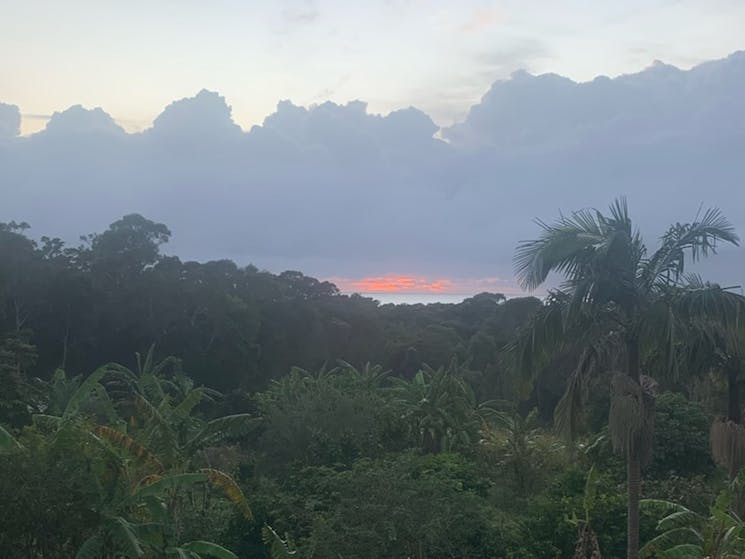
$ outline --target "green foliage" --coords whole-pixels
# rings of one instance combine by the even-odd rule
[[[20,444],[13,436],[13,435],[0,425],[0,453],[13,451],[21,448]]]
[[[398,436],[394,423],[395,415],[389,404],[389,398],[380,387],[387,374],[379,367],[366,366],[359,370],[343,362],[338,368],[311,373],[295,367],[286,377],[272,383],[266,391],[256,395],[256,405],[262,417],[263,432],[258,444],[266,464],[270,468],[284,468],[290,464],[311,465],[331,464],[339,462],[348,463],[360,456],[371,456],[386,448],[395,447]]]
[[[409,435],[417,446],[426,452],[436,453],[468,448],[478,440],[480,428],[485,420],[496,412],[490,402],[479,404],[473,390],[463,377],[463,372],[455,360],[447,368],[433,369],[427,366],[416,373],[411,381],[398,378],[391,379],[393,383],[391,390],[394,405],[407,428]]]
[[[486,425],[482,430],[481,450],[488,466],[497,468],[500,481],[499,491],[505,493],[504,498],[518,507],[528,496],[539,492],[552,477],[568,466],[566,449],[556,436],[540,427],[537,422],[537,411],[533,410],[524,419],[519,413],[499,413],[492,417],[493,423]]]
[[[10,453],[0,453],[0,493],[3,497],[0,512],[0,556],[10,559],[24,559],[28,557],[44,557],[52,559],[68,559],[75,556],[77,549],[91,533],[96,521],[95,515],[90,508],[90,504],[97,501],[97,482],[90,465],[96,452],[86,442],[69,431],[52,438],[42,435],[32,428],[26,428],[17,438],[22,447]]]
[[[166,226],[133,213],[117,221],[102,233],[86,236],[81,246],[69,247],[59,239],[43,238],[39,243],[25,236],[25,230],[7,226],[0,232],[0,336],[22,336],[27,352],[15,352],[22,360],[24,375],[46,377],[58,367],[70,371],[87,371],[107,361],[127,364],[134,352],[155,342],[163,354],[179,355],[197,383],[221,390],[261,390],[296,365],[312,371],[341,358],[351,363],[378,362],[397,375],[411,376],[425,363],[435,367],[446,366],[454,355],[482,374],[480,381],[491,397],[505,397],[505,371],[500,354],[513,332],[540,304],[534,297],[507,301],[499,294],[482,293],[455,305],[387,306],[359,295],[342,296],[334,285],[291,271],[275,275],[225,260],[201,263],[185,262],[160,252],[171,236]],[[141,367],[148,358],[141,355]]]
[[[305,557],[328,557],[338,555],[345,557],[479,557],[504,556],[509,549],[518,549],[522,535],[519,524],[500,514],[488,505],[486,488],[472,465],[462,457],[453,454],[421,455],[414,453],[400,453],[376,460],[360,459],[349,469],[338,471],[327,467],[303,469],[287,482],[287,490],[271,497],[276,509],[277,522],[286,527],[297,543],[299,555]]]
[[[572,557],[577,543],[577,518],[589,518],[596,534],[603,557],[624,557],[626,552],[626,501],[623,495],[623,485],[600,470],[595,470],[593,498],[586,498],[591,495],[586,489],[588,482],[587,471],[579,467],[568,468],[553,478],[548,488],[532,499],[524,510],[525,531],[533,535],[524,545],[528,557]],[[640,527],[643,539],[653,534],[655,518],[650,515],[642,514]]]
[[[237,555],[217,544],[211,542],[201,541],[193,541],[183,544],[180,548],[198,559],[202,557],[212,557],[216,559],[238,559]]]
[[[739,296],[683,276],[684,252],[696,257],[713,250],[712,236],[736,240],[719,214],[708,212],[691,224],[671,227],[655,254],[647,255],[620,202],[606,215],[584,211],[547,228],[528,280],[542,279],[547,268],[568,272],[570,282],[546,301],[482,293],[455,305],[382,305],[366,297],[341,295],[333,285],[291,271],[276,275],[228,262],[182,262],[159,251],[171,234],[165,226],[131,214],[74,249],[57,239],[30,240],[18,224],[0,225],[0,496],[0,558],[270,558],[303,557],[530,558],[624,556],[626,545],[624,459],[613,453],[611,441],[625,438],[622,447],[652,423],[636,424],[640,413],[652,411],[650,383],[626,389],[623,411],[606,388],[637,350],[645,371],[658,375],[662,390],[654,408],[655,454],[644,481],[644,494],[686,506],[689,523],[704,534],[738,534],[744,491],[734,488],[706,514],[723,481],[708,456],[708,412],[722,413],[722,401],[711,398],[704,403],[667,390],[679,387],[683,372],[727,370],[728,414],[738,407],[739,372],[732,368],[735,346],[724,343]],[[547,425],[558,402],[557,426],[584,435],[581,443],[567,445]],[[641,540],[652,540],[658,512],[642,511]],[[583,248],[562,265],[560,256],[579,246]],[[617,429],[607,429],[609,412]]]
[[[644,507],[662,516],[657,525],[658,534],[647,542],[642,549],[642,557],[658,557],[662,559],[676,559],[686,557],[694,559],[735,559],[745,556],[745,524],[733,509],[735,495],[742,487],[742,478],[735,480],[719,494],[711,507],[709,515],[699,514],[679,504],[661,500],[647,500],[642,503]]]
[[[680,476],[691,476],[712,473],[714,466],[709,448],[709,420],[700,405],[687,399],[680,393],[665,392],[657,397],[655,411],[654,457],[647,471],[654,477],[665,478],[673,474]]]

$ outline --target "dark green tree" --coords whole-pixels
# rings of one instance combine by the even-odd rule
[[[653,413],[652,385],[641,372],[644,347],[660,341],[659,316],[668,316],[670,307],[668,297],[672,289],[683,289],[686,258],[694,260],[714,252],[719,242],[737,244],[738,238],[731,224],[715,209],[707,210],[690,223],[673,225],[664,234],[656,251],[650,253],[638,231],[634,229],[625,200],[615,201],[607,215],[595,210],[580,210],[561,218],[554,224],[539,223],[543,231],[539,239],[521,243],[516,250],[515,265],[517,277],[524,288],[535,289],[544,283],[552,271],[565,276],[560,292],[555,293],[541,319],[533,323],[533,332],[524,337],[523,357],[570,342],[584,347],[580,362],[569,382],[567,392],[557,408],[559,423],[572,429],[576,427],[580,403],[588,375],[599,367],[622,371],[612,377],[611,388],[613,394],[609,421],[615,446],[626,455],[628,501],[627,558],[635,559],[639,557],[639,506],[642,462],[650,447]]]

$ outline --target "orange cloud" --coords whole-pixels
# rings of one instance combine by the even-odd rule
[[[385,276],[369,277],[353,280],[344,281],[340,282],[340,287],[346,291],[353,291],[365,293],[404,292],[421,293],[437,293],[450,291],[452,284],[451,280],[444,279],[430,280],[421,276],[394,274],[390,274]]]
[[[356,279],[333,277],[327,279],[339,287],[342,292],[353,293],[446,293],[470,295],[485,291],[516,295],[522,292],[514,283],[496,277],[486,278],[460,278],[450,279],[444,278],[434,279],[419,275],[411,274],[392,274],[373,276]]]

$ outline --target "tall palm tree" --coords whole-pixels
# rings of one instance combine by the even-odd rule
[[[649,449],[653,400],[646,377],[642,373],[642,353],[651,342],[659,340],[659,317],[669,315],[671,290],[683,288],[686,256],[694,260],[715,252],[720,241],[736,244],[739,240],[732,226],[717,209],[709,209],[690,223],[672,225],[662,237],[658,249],[650,255],[640,234],[633,226],[625,199],[618,199],[611,205],[609,216],[590,208],[576,211],[552,224],[538,222],[543,231],[538,239],[520,243],[515,254],[515,272],[522,287],[532,290],[543,284],[550,273],[557,272],[565,277],[561,289],[554,294],[522,345],[523,355],[545,351],[544,343],[555,348],[570,342],[584,346],[578,366],[557,409],[562,424],[574,427],[587,376],[598,367],[620,370],[611,381],[612,401],[609,421],[615,446],[626,454],[628,495],[627,558],[637,559],[639,555],[639,507],[642,459]]]

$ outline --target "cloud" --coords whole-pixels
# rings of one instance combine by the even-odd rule
[[[0,141],[10,139],[16,136],[20,133],[20,129],[21,117],[19,108],[17,106],[3,103],[0,103]]]
[[[285,21],[296,24],[306,24],[314,22],[320,18],[320,12],[316,2],[312,0],[306,0],[285,9],[282,12],[282,16]]]
[[[174,234],[167,251],[192,259],[229,258],[272,270],[297,269],[324,278],[334,276],[359,287],[372,287],[364,281],[393,281],[397,288],[509,292],[514,289],[511,260],[516,242],[539,234],[532,218],[550,220],[560,212],[588,206],[605,207],[617,195],[627,195],[634,217],[651,243],[672,222],[691,219],[701,203],[720,206],[745,235],[745,97],[745,52],[684,71],[658,62],[640,73],[579,83],[553,74],[535,76],[523,71],[496,82],[460,123],[441,130],[423,111],[408,107],[385,115],[372,114],[363,101],[302,106],[283,100],[261,125],[244,131],[234,123],[228,103],[216,92],[204,91],[168,105],[148,130],[128,134],[105,111],[76,106],[53,115],[45,130],[27,137],[18,137],[19,108],[0,104],[0,221],[25,220],[34,225],[33,234],[60,235],[74,243],[79,234],[101,230],[124,213],[137,212],[168,224]],[[745,273],[745,261],[738,250],[726,248],[706,265],[706,276],[732,283]],[[400,275],[414,283],[395,283]]]
[[[69,138],[114,135],[124,135],[124,129],[114,121],[114,119],[100,108],[86,109],[80,105],[75,105],[62,112],[55,112],[49,120],[44,130],[40,133],[40,137]]]
[[[475,56],[476,63],[492,76],[521,69],[528,69],[535,60],[550,58],[550,52],[548,46],[542,41],[535,39],[514,39],[509,42],[499,45],[494,45],[490,49]]]
[[[437,77],[425,86],[415,88],[408,93],[410,98],[426,100],[428,113],[436,120],[442,123],[453,123],[464,119],[468,103],[477,103],[487,88],[496,80],[503,80],[518,70],[530,70],[540,61],[545,61],[553,56],[547,44],[541,40],[515,37],[499,37],[487,48],[472,53],[468,71],[463,70],[456,80]]]
[[[145,133],[164,143],[184,145],[196,143],[200,145],[206,144],[213,145],[238,140],[241,135],[241,128],[233,122],[230,108],[226,103],[224,98],[217,93],[203,89],[194,97],[171,102],[155,120],[151,129]]]
[[[460,31],[467,33],[472,33],[479,32],[492,27],[502,22],[504,19],[503,13],[495,7],[481,7],[481,8],[474,10],[469,19],[460,26]]]
[[[373,276],[354,280],[345,278],[331,278],[343,291],[365,293],[434,293],[453,292],[453,282],[448,279],[430,279],[422,276],[405,274],[390,274],[383,276]]]
[[[455,294],[465,295],[486,292],[493,292],[514,295],[520,292],[511,280],[496,277],[470,278],[455,277],[449,278],[436,278],[414,274],[398,274],[392,273],[380,276],[370,276],[356,279],[333,276],[325,279],[336,284],[343,292],[352,293],[378,294],[383,293],[414,293]]]
[[[461,144],[502,146],[509,144],[512,151],[517,148],[530,150],[565,147],[581,143],[595,146],[598,141],[613,144],[657,140],[666,136],[680,139],[684,136],[698,133],[702,127],[716,138],[722,136],[721,125],[730,128],[726,120],[706,122],[704,115],[713,110],[735,110],[740,103],[735,92],[742,84],[745,53],[737,53],[728,59],[711,64],[704,64],[686,72],[657,61],[641,73],[622,76],[613,80],[603,77],[582,84],[554,74],[534,76],[524,71],[514,72],[510,79],[496,82],[478,104],[472,107],[465,121],[449,128],[444,137]]]

